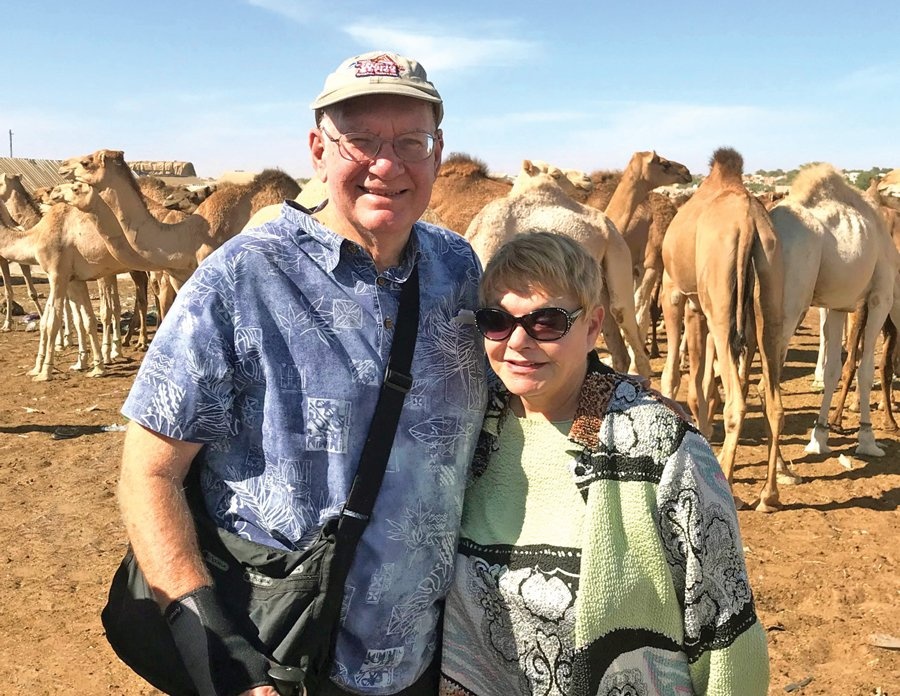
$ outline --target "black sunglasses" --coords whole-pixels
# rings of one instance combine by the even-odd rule
[[[486,338],[493,341],[504,341],[511,335],[516,325],[521,325],[530,337],[538,341],[556,341],[565,336],[578,316],[583,312],[583,307],[570,312],[558,306],[538,309],[518,317],[498,308],[481,308],[475,311],[475,318],[478,331]]]

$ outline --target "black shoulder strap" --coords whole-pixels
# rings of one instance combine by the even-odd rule
[[[419,288],[418,263],[402,287],[389,362],[382,387],[349,496],[342,512],[341,526],[345,526],[345,518],[352,518],[366,523],[376,502],[392,447],[405,395],[412,386],[411,367],[419,321]]]

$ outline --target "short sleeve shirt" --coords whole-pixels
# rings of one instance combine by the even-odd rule
[[[148,429],[172,438],[205,444],[197,460],[206,508],[219,525],[261,544],[300,550],[311,543],[326,520],[337,515],[347,497],[374,410],[389,355],[402,285],[418,263],[420,288],[420,320],[412,368],[413,385],[405,400],[394,444],[372,518],[358,548],[345,591],[344,621],[337,645],[334,679],[350,690],[370,694],[393,693],[411,684],[432,658],[439,604],[450,585],[466,473],[480,428],[486,398],[483,351],[472,323],[460,319],[476,307],[480,266],[468,243],[456,234],[424,223],[415,223],[402,263],[379,274],[368,254],[287,202],[280,218],[234,237],[205,260],[184,286],[154,338],[122,412]]]

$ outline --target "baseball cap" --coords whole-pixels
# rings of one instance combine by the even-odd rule
[[[418,62],[395,53],[380,51],[373,51],[346,59],[326,78],[323,90],[311,104],[311,108],[315,110],[349,99],[361,96],[377,94],[390,94],[415,98],[435,104],[436,119],[438,126],[443,116],[442,99],[434,86],[427,78],[426,71]]]

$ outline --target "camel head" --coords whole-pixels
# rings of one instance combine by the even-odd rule
[[[0,198],[5,200],[15,191],[22,189],[21,179],[19,175],[12,174],[0,173]]]
[[[660,156],[653,150],[645,152],[637,152],[632,157],[632,163],[636,163],[640,168],[638,178],[647,182],[649,190],[662,186],[674,184],[687,184],[691,182],[692,178],[690,171],[685,165]]]
[[[62,184],[53,189],[50,195],[50,199],[54,203],[64,202],[82,210],[89,210],[91,204],[93,193],[93,188],[87,183],[77,181],[72,183]]]
[[[593,185],[589,176],[582,172],[571,170],[564,171],[557,167],[540,160],[530,160],[526,158],[509,194],[514,195],[545,186],[560,188],[564,194],[579,201],[582,197],[585,191],[592,191]]]
[[[133,181],[133,177],[124,159],[123,151],[101,149],[90,155],[73,158],[65,161],[59,169],[59,173],[71,182],[75,180],[94,185],[105,183],[106,178],[114,170],[125,171]]]

